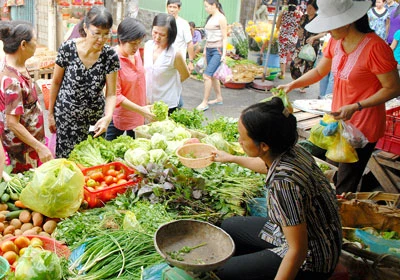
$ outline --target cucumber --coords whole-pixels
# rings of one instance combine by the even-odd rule
[[[5,203],[8,205],[8,210],[11,211],[16,211],[21,210],[20,208],[14,205],[14,203],[9,202]]]
[[[10,195],[10,199],[14,201],[19,200],[19,195],[16,193],[11,193]]]
[[[20,214],[23,210],[15,210],[11,212],[8,212],[6,215],[6,220],[18,219]]]
[[[9,201],[10,197],[10,195],[6,193],[3,193],[1,197],[0,196],[0,201],[3,203],[5,203]]]

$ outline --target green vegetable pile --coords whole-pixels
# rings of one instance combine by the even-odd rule
[[[174,120],[177,123],[179,123],[190,129],[201,129],[205,120],[204,113],[203,111],[200,111],[196,109],[190,111],[183,108],[179,108],[181,109],[176,110],[170,115],[170,119]]]

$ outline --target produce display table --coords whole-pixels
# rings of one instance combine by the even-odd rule
[[[400,193],[400,156],[387,152],[379,150],[376,150],[371,157],[368,163],[368,167],[374,175],[386,193]]]

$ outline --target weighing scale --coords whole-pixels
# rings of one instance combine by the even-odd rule
[[[155,234],[154,241],[155,247],[157,251],[165,260],[170,265],[163,269],[161,279],[166,280],[219,280],[219,278],[212,272],[222,265],[233,255],[235,248],[232,238],[224,231],[220,228],[206,222],[194,220],[184,219],[170,222],[159,227]],[[187,251],[183,250],[185,248],[191,248]]]

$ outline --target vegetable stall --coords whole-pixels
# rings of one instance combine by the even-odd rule
[[[208,167],[197,169],[188,168],[181,163],[175,153],[176,149],[187,143],[206,143],[233,154],[244,154],[238,142],[237,119],[222,117],[208,123],[201,111],[177,110],[168,117],[162,104],[157,104],[157,115],[160,120],[137,128],[136,139],[123,135],[112,141],[91,137],[75,146],[68,159],[55,159],[23,174],[9,174],[10,168],[6,167],[6,175],[0,185],[0,228],[2,235],[0,253],[11,266],[6,279],[81,279],[162,279],[149,277],[153,273],[161,271],[157,267],[165,267],[165,261],[154,248],[154,236],[160,225],[177,220],[188,219],[202,221],[218,226],[224,218],[235,215],[255,215],[266,212],[259,200],[264,196],[264,176],[234,164],[212,162]],[[43,261],[47,264],[45,269],[41,265]],[[330,168],[325,165],[321,164],[321,168]]]

